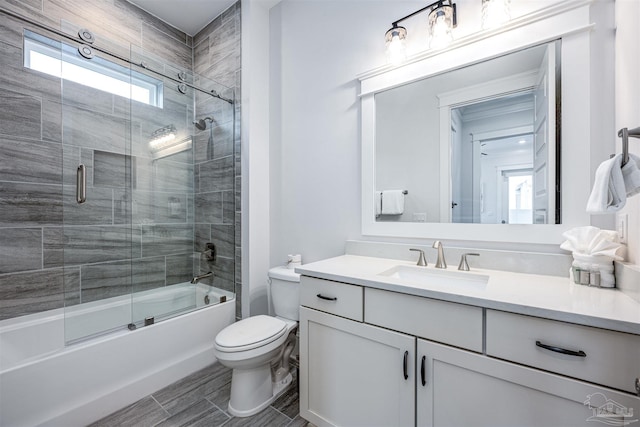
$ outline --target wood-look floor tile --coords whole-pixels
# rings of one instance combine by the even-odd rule
[[[269,407],[253,416],[240,418],[236,417],[232,418],[228,422],[224,424],[224,427],[285,427],[293,420],[271,407]]]
[[[298,415],[291,421],[292,422],[286,426],[288,427],[315,427],[314,425],[308,422],[304,419]]]
[[[226,422],[229,418],[227,415],[206,399],[202,399],[190,406],[176,413],[155,426],[157,427],[184,427],[188,426],[201,425],[210,427],[219,426]]]
[[[167,414],[157,402],[152,397],[148,396],[135,403],[104,418],[90,425],[89,427],[119,427],[123,426],[148,427],[153,426],[167,418]]]
[[[295,376],[288,389],[275,400],[271,406],[273,407],[287,416],[292,419],[299,415],[299,400],[298,389],[296,385],[296,381]]]
[[[230,383],[231,377],[231,371],[218,363],[215,363],[168,386],[153,394],[157,401],[172,415],[181,411],[201,400],[207,397],[215,390],[224,388],[226,384]],[[219,407],[215,401],[211,401]]]

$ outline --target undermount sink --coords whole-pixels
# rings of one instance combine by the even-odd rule
[[[399,265],[378,274],[378,275],[398,279],[404,281],[410,284],[428,286],[463,286],[484,287],[488,283],[489,277],[488,275],[473,273],[415,266]]]

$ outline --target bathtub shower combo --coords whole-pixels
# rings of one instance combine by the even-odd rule
[[[32,106],[35,117],[47,106],[56,109],[46,120],[58,120],[57,126],[43,128],[41,136],[14,135],[12,150],[24,150],[17,154],[16,182],[0,186],[3,199],[26,200],[37,197],[17,167],[30,167],[29,174],[47,195],[50,205],[38,208],[43,214],[12,219],[11,230],[34,230],[41,239],[41,260],[36,266],[6,261],[0,272],[0,426],[86,425],[215,361],[213,347],[215,334],[235,320],[235,139],[234,91],[133,46],[123,47],[94,36],[86,29],[73,36],[0,8],[0,17],[22,36],[20,57],[11,58],[14,76],[28,96],[42,100]],[[0,216],[11,218],[16,209],[32,209],[28,206],[2,204]]]

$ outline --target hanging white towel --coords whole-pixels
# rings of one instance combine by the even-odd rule
[[[629,161],[622,168],[622,173],[626,191],[627,198],[640,193],[640,158],[632,154],[629,154]]]
[[[382,209],[382,192],[380,191],[375,191],[374,194],[375,215],[376,217],[380,216]]]
[[[381,215],[398,215],[403,214],[404,210],[404,197],[403,190],[386,190],[382,192],[382,200]]]
[[[586,213],[597,214],[611,213],[619,210],[625,205],[627,196],[622,170],[622,155],[619,154],[611,159],[605,161],[600,165],[596,171],[594,183],[592,191],[587,203]]]

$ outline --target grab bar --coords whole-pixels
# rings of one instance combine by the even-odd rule
[[[624,128],[620,129],[617,136],[622,138],[622,153],[623,157],[622,162],[622,166],[626,165],[629,160],[628,137],[640,138],[640,127],[632,129]]]
[[[78,204],[82,204],[86,202],[86,168],[84,164],[80,164],[77,169],[76,190],[76,200]]]

